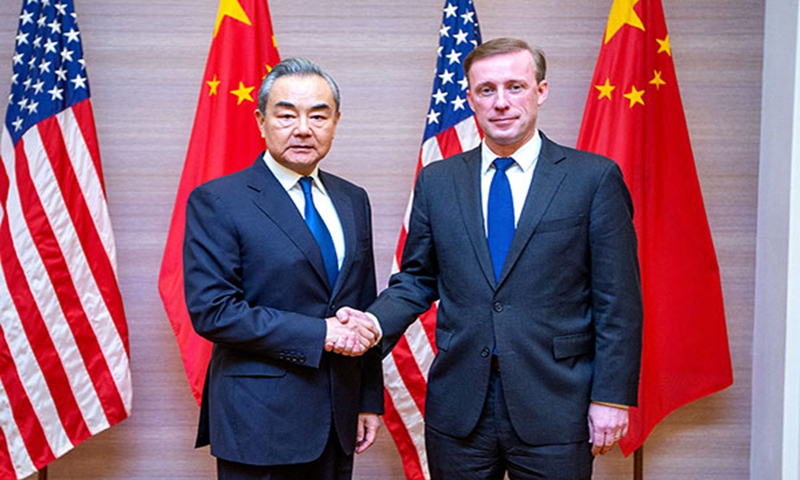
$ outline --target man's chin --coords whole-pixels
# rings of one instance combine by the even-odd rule
[[[512,135],[494,134],[497,132],[489,132],[486,137],[490,137],[492,141],[496,144],[500,146],[508,146],[513,145],[519,142],[520,138],[518,135]]]
[[[307,155],[284,155],[282,159],[278,163],[302,175],[307,175],[312,172],[321,159],[318,155],[310,153]]]

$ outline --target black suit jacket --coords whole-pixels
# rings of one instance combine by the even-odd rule
[[[384,332],[383,349],[389,351],[409,324],[435,300],[439,300],[436,333],[437,354],[429,372],[426,405],[426,423],[437,430],[463,438],[477,425],[488,387],[493,347],[498,349],[505,398],[515,430],[525,442],[538,445],[588,440],[587,413],[590,400],[636,405],[640,359],[642,311],[636,244],[631,201],[618,166],[606,158],[557,145],[542,135],[542,148],[534,176],[499,283],[495,280],[484,228],[480,183],[481,147],[423,167],[418,176],[401,269],[369,310],[379,318]]]
[[[256,465],[303,464],[320,456],[333,427],[345,452],[354,451],[358,412],[383,413],[382,377],[379,354],[375,350],[358,359],[323,352],[327,318],[341,306],[366,308],[376,295],[370,207],[365,190],[321,170],[319,176],[334,203],[344,231],[346,254],[336,286],[329,286],[319,248],[293,202],[260,156],[250,168],[203,184],[194,190],[188,199],[184,257],[186,302],[196,333],[215,343],[205,385],[198,436],[198,447],[210,443],[212,454],[227,460]]]

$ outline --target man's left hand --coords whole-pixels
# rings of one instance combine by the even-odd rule
[[[589,405],[588,419],[590,438],[589,442],[593,444],[592,455],[603,455],[611,451],[621,438],[627,434],[629,421],[628,410],[625,408],[621,408],[593,402]]]
[[[360,413],[358,417],[358,426],[355,450],[355,453],[362,453],[374,443],[380,424],[379,415],[372,413]]]

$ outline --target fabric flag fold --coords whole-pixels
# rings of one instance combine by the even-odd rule
[[[619,443],[626,456],[642,445],[657,423],[680,406],[730,386],[733,380],[719,269],[699,183],[673,61],[670,40],[660,0],[615,0],[612,6],[586,105],[577,147],[610,157],[620,164],[634,201],[634,221],[638,237],[644,307],[643,351],[638,407],[630,409],[630,433]]]
[[[207,181],[243,169],[251,164],[264,147],[254,116],[259,88],[264,77],[280,60],[276,45],[266,0],[220,0],[213,37],[201,86],[195,118],[184,166],[178,189],[160,271],[158,284],[160,295],[177,340],[187,377],[194,397],[200,403],[207,368],[211,352],[211,343],[196,334],[189,319],[184,297],[182,251],[184,234],[186,201],[193,188]]]
[[[425,165],[473,148],[479,144],[481,136],[477,123],[466,99],[467,83],[462,64],[466,55],[482,42],[475,8],[471,0],[447,0],[444,6],[442,23],[439,30],[438,59],[422,143],[416,169],[416,173]],[[424,442],[424,406],[428,371],[436,352],[435,341],[436,309],[435,305],[409,327],[391,353],[384,359],[385,405],[384,421],[400,452],[405,474],[409,480],[430,479]],[[393,273],[398,271],[404,247],[412,198],[409,202],[393,263]]]
[[[130,414],[132,394],[128,330],[117,280],[115,244],[111,227],[80,34],[72,1],[62,0],[56,3],[23,1],[12,64],[11,92],[0,140],[0,363],[0,478],[23,478],[43,468],[86,439],[122,421]]]

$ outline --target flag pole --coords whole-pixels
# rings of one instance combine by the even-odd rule
[[[643,480],[643,445],[634,451],[634,471],[633,480]]]
[[[38,480],[47,480],[47,466],[44,466],[38,473]]]

